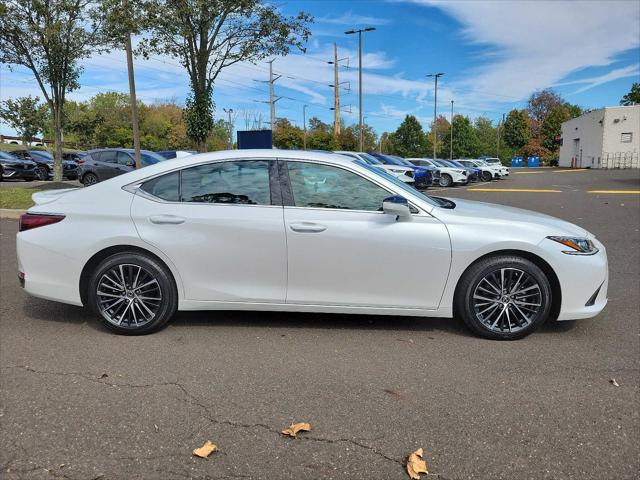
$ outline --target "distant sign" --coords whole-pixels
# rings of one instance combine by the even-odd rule
[[[250,131],[237,131],[237,141],[238,149],[272,149],[272,130],[252,130]]]

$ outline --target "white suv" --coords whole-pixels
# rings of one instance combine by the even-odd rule
[[[497,166],[500,167],[501,175],[502,176],[508,176],[509,174],[509,168],[502,165],[502,163],[499,158],[495,157],[485,157],[487,158],[482,158],[479,160],[483,161],[489,165],[493,166]]]
[[[429,158],[407,158],[412,164],[419,166],[431,167],[439,171],[440,175],[439,185],[443,187],[448,187],[454,184],[461,184],[466,185],[469,181],[467,171],[461,168],[449,165],[442,161]]]
[[[388,165],[381,162],[376,158],[364,152],[340,151],[336,151],[332,152],[335,153],[350,157],[350,158],[360,160],[376,168],[379,168],[386,171],[400,180],[406,183],[413,184],[415,181],[413,177],[413,170],[409,167],[405,167],[398,165]]]

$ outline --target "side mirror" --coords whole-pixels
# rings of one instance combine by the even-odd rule
[[[397,217],[397,220],[401,218],[411,218],[411,213],[407,199],[401,196],[397,195],[388,197],[383,200],[382,209],[384,213],[394,215]]]
[[[134,159],[128,159],[125,165],[131,167],[135,167],[136,164]]]

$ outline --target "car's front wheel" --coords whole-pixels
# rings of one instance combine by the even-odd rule
[[[43,181],[48,180],[48,170],[46,167],[42,166],[38,166],[35,171],[37,180]]]
[[[484,182],[488,182],[492,180],[493,177],[492,176],[491,172],[487,171],[483,171],[481,175],[481,177]]]
[[[88,303],[101,318],[106,327],[120,334],[133,335],[150,333],[159,329],[172,317],[177,308],[177,291],[171,274],[166,267],[157,260],[147,255],[135,252],[125,253],[113,254],[101,262],[93,272],[88,285]]]
[[[442,174],[441,178],[439,183],[441,187],[449,187],[453,184],[453,180],[451,176],[447,174]]]
[[[545,322],[550,315],[552,299],[550,283],[546,275],[536,264],[525,258],[510,255],[489,257],[474,264],[465,273],[456,290],[455,307],[456,314],[460,316],[471,330],[486,338],[508,340],[521,338],[533,332]]]
[[[97,183],[98,183],[98,179],[96,175],[90,172],[85,174],[82,178],[82,182],[85,187],[93,185]]]

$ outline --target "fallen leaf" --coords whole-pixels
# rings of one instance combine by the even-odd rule
[[[100,379],[107,378],[108,376],[108,374],[107,373],[103,373],[100,377]]]
[[[611,378],[609,381],[613,386],[618,387],[619,387],[619,385],[615,379],[616,378]]]
[[[296,437],[298,432],[303,431],[310,431],[312,426],[308,423],[301,422],[292,424],[286,429],[281,432],[282,434],[287,435],[294,438]]]
[[[408,456],[406,468],[409,476],[412,480],[420,480],[420,474],[423,473],[428,474],[426,462],[423,458],[424,450],[420,448]]]
[[[211,442],[212,441],[207,440],[202,447],[193,450],[192,454],[199,457],[203,458],[207,458],[210,454],[218,450],[217,446]]]
[[[154,424],[154,428],[157,433],[159,430],[159,428],[157,424]]]

